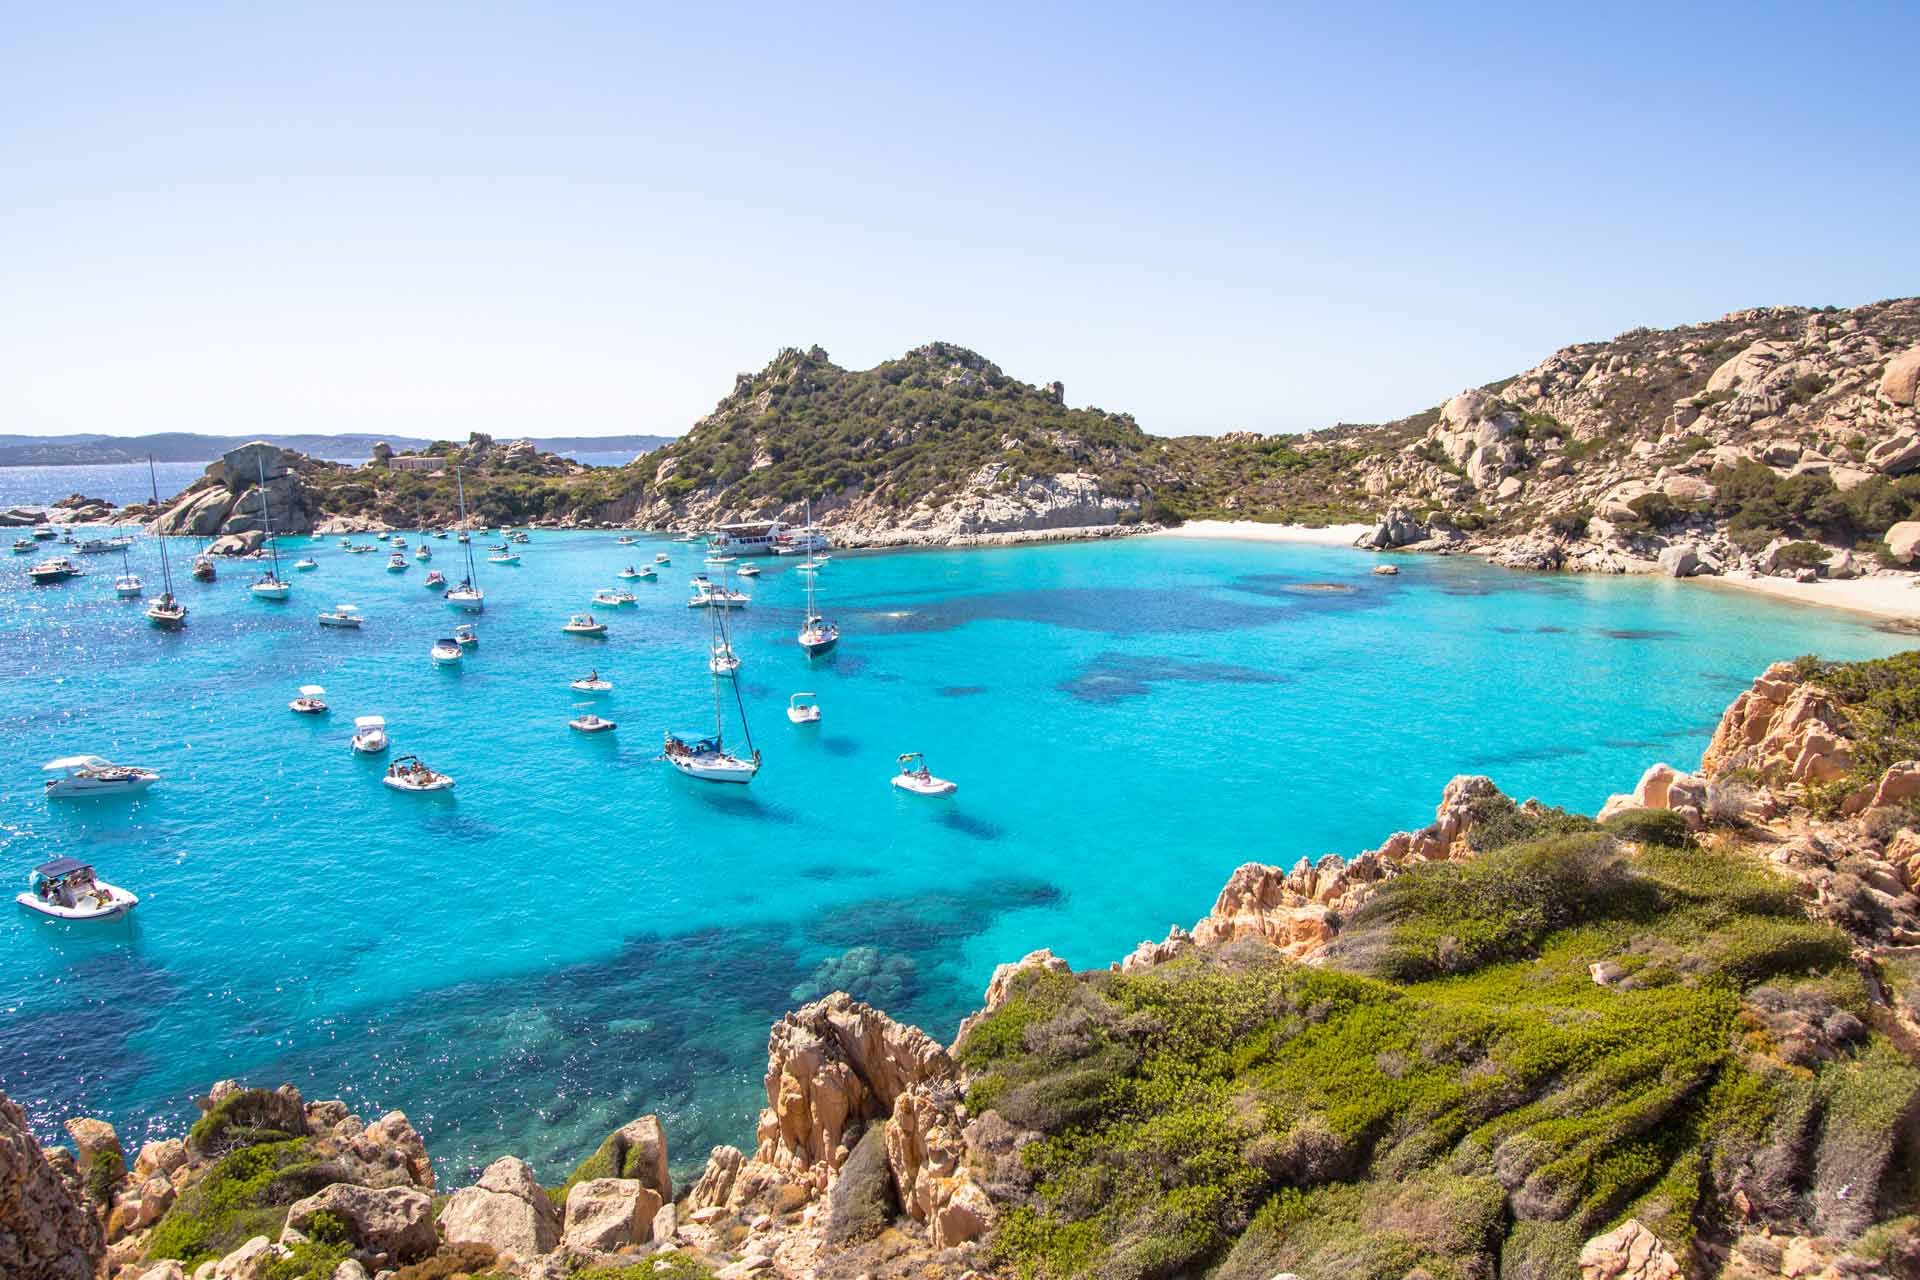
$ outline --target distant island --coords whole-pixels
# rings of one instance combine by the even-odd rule
[[[369,457],[374,445],[383,442],[398,450],[419,451],[435,442],[426,438],[347,433],[339,434],[295,434],[217,435],[198,433],[170,432],[124,437],[90,433],[65,435],[0,435],[0,467],[126,464],[151,459],[162,463],[208,462],[249,441],[260,439],[314,457],[338,461],[359,461]],[[584,452],[642,454],[672,442],[673,436],[628,434],[602,437],[584,436],[537,438],[532,442],[542,451],[566,456]]]

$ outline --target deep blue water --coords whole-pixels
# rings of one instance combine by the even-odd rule
[[[553,1179],[613,1126],[646,1110],[663,1114],[677,1167],[694,1166],[713,1142],[750,1143],[769,1023],[798,1002],[842,985],[947,1038],[997,963],[1044,945],[1087,967],[1200,916],[1238,863],[1356,851],[1425,821],[1454,773],[1488,772],[1509,792],[1591,811],[1655,759],[1694,765],[1723,706],[1767,662],[1810,650],[1850,658],[1894,652],[1902,639],[1852,619],[1666,580],[1515,575],[1468,559],[1403,558],[1398,578],[1371,576],[1372,556],[1340,549],[1152,539],[1006,550],[836,556],[820,583],[846,635],[837,654],[809,665],[791,640],[802,611],[802,575],[771,561],[737,620],[748,714],[767,765],[750,789],[692,783],[653,761],[662,727],[699,727],[710,712],[702,613],[685,609],[688,549],[596,643],[557,630],[619,566],[667,543],[618,548],[613,535],[539,533],[516,569],[482,567],[481,647],[457,672],[432,668],[426,648],[456,617],[421,582],[325,543],[286,606],[251,601],[238,565],[212,585],[184,583],[190,629],[166,636],[110,594],[111,566],[61,587],[30,587],[19,556],[0,577],[0,868],[76,853],[145,897],[129,924],[64,928],[17,910],[0,918],[0,1083],[48,1134],[76,1112],[107,1114],[130,1141],[184,1127],[194,1094],[224,1075],[407,1109],[452,1177],[512,1150]],[[139,801],[91,805],[42,799],[37,764],[80,750],[157,767],[166,780]],[[379,765],[346,752],[352,715],[385,713],[396,743],[459,779],[451,797],[401,796],[378,785]],[[618,685],[602,710],[622,726],[597,740],[570,733],[571,679],[595,665]],[[887,786],[895,754],[910,749],[963,786],[948,803],[911,798]],[[361,633],[318,629],[314,612],[338,600],[358,603],[371,619]],[[308,680],[326,685],[335,711],[322,721],[290,714],[285,702]],[[819,693],[825,722],[797,730],[781,709],[801,689]],[[154,546],[143,542],[135,566],[157,581]],[[450,569],[457,544],[432,543]]]

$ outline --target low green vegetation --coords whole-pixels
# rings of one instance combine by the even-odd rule
[[[1090,1274],[1112,1280],[1191,1275],[1261,1280],[1280,1272],[1381,1278],[1575,1275],[1578,1247],[1593,1234],[1633,1214],[1683,1252],[1697,1230],[1722,1222],[1731,1183],[1793,1129],[1866,1142],[1867,1111],[1850,1101],[1858,1073],[1879,1069],[1867,1034],[1810,1048],[1791,1038],[1787,1012],[1823,1009],[1829,1026],[1862,997],[1844,933],[1807,919],[1790,887],[1746,854],[1702,846],[1645,813],[1598,828],[1578,814],[1488,802],[1480,856],[1463,864],[1428,864],[1394,878],[1347,923],[1325,967],[1297,965],[1254,943],[1196,952],[1146,973],[1022,974],[1009,1001],[972,1030],[957,1052],[974,1077],[968,1105],[1043,1135],[1022,1150],[1020,1184],[988,1245],[996,1265],[1030,1280]],[[1883,1110],[1920,1097],[1920,1083],[1901,1076]],[[1790,1176],[1819,1190],[1822,1175],[1805,1155]],[[1868,1143],[1868,1158],[1893,1151],[1890,1131]]]
[[[1920,650],[1911,650],[1883,659],[1846,663],[1825,661],[1813,656],[1802,657],[1795,663],[1798,678],[1815,682],[1835,694],[1852,729],[1853,761],[1847,780],[1850,789],[1875,780],[1893,763],[1920,758]]]
[[[283,1139],[242,1147],[220,1158],[199,1181],[188,1188],[154,1228],[146,1249],[150,1258],[175,1258],[189,1265],[224,1255],[257,1234],[276,1239],[285,1221],[288,1206],[337,1178],[337,1170],[316,1160],[311,1143],[304,1139]]]

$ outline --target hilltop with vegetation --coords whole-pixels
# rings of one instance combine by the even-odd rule
[[[1920,677],[1920,650],[1869,663],[1776,663],[1726,710],[1697,773],[1655,764],[1593,817],[1512,799],[1482,776],[1450,782],[1430,825],[1353,856],[1238,868],[1206,917],[1105,967],[1076,973],[1046,950],[1001,967],[950,1047],[841,991],[789,1013],[769,1031],[765,1105],[750,1146],[714,1148],[694,1183],[675,1185],[657,1118],[625,1124],[569,1172],[501,1157],[471,1187],[439,1188],[423,1141],[400,1112],[363,1122],[343,1103],[219,1082],[189,1132],[127,1153],[103,1121],[70,1120],[71,1148],[41,1149],[14,1105],[0,1098],[0,1267],[23,1280],[182,1280],[189,1273],[227,1280],[483,1280],[665,1280],[948,1276],[1354,1280],[1759,1280],[1767,1277],[1890,1280],[1920,1271]]]

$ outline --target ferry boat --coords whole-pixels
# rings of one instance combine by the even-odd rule
[[[787,528],[780,520],[722,524],[713,531],[708,543],[708,551],[716,556],[774,555],[784,535],[789,534]]]
[[[98,878],[91,866],[71,857],[59,857],[35,867],[29,876],[29,889],[15,897],[20,906],[51,918],[68,921],[116,919],[125,915],[140,901],[133,893]]]

